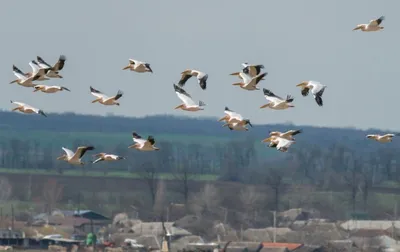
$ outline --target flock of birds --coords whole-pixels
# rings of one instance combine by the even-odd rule
[[[33,88],[33,92],[55,93],[61,91],[70,91],[68,88],[60,86],[52,86],[35,84],[34,81],[45,81],[54,78],[64,78],[60,75],[60,71],[64,68],[66,57],[62,55],[54,65],[47,64],[41,57],[37,56],[37,59],[29,62],[33,72],[24,73],[13,64],[13,69],[14,75],[18,78],[9,84],[16,83],[24,87]],[[194,69],[187,69],[181,73],[181,77],[178,83],[173,85],[174,91],[182,103],[174,108],[194,112],[203,110],[206,105],[203,101],[194,101],[190,94],[185,91],[184,87],[188,80],[195,76],[201,89],[205,90],[207,86],[208,74]],[[258,85],[264,78],[268,72],[261,72],[264,66],[260,64],[253,64],[243,63],[241,71],[230,74],[240,78],[240,82],[232,84],[245,90],[250,91],[260,90]],[[274,148],[282,152],[286,152],[295,141],[294,135],[301,133],[301,130],[290,130],[286,132],[271,131],[268,137],[261,142],[269,143],[269,147]],[[262,91],[268,103],[259,107],[262,109],[267,108],[278,110],[283,110],[295,107],[293,104],[294,99],[290,94],[283,98],[275,94],[269,89],[263,88]],[[244,131],[248,131],[247,125],[252,126],[250,120],[245,118],[240,114],[225,106],[225,116],[218,120],[226,122],[222,127],[227,127],[231,130]],[[301,95],[305,97],[311,92],[318,106],[323,106],[322,96],[327,86],[315,81],[310,80],[302,82],[296,86],[301,88]],[[75,152],[62,146],[62,150],[66,153],[56,159],[63,160],[74,165],[83,165],[82,158],[87,151],[96,149],[92,146],[79,146]],[[128,147],[141,151],[157,151],[160,149],[155,146],[155,139],[151,135],[144,139],[134,131],[132,134],[134,144]],[[90,86],[90,93],[97,98],[91,102],[106,105],[121,105],[118,101],[124,94],[120,89],[115,96],[108,96],[96,89]],[[129,59],[129,64],[121,70],[128,70],[139,73],[153,73],[149,63],[144,62],[132,59]],[[367,24],[361,24],[356,26],[353,30],[360,30],[364,32],[370,32],[382,30],[384,27],[380,26],[384,19],[384,15],[379,18],[371,21]],[[21,102],[12,101],[10,102],[18,106],[11,110],[29,114],[34,113],[47,116],[42,110]],[[102,161],[117,161],[125,158],[119,155],[104,153],[94,155],[97,159],[91,162],[96,163]],[[367,138],[373,139],[381,143],[391,142],[393,137],[399,134],[388,134],[384,135],[367,135]]]

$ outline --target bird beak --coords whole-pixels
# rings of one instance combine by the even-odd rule
[[[9,83],[10,84],[17,82],[19,80],[15,80]]]
[[[125,67],[121,70],[125,70],[131,67],[130,66],[130,65],[129,65]]]
[[[362,27],[356,27],[352,30],[354,31],[360,29]]]
[[[261,141],[264,142],[268,142],[272,139],[271,138],[272,137],[267,138]]]
[[[226,117],[227,116],[223,117],[217,121],[220,121],[218,122],[226,120],[228,118]]]
[[[268,104],[263,105],[259,108],[261,109],[269,106],[269,102]]]
[[[34,89],[33,92],[35,92],[39,91],[39,89]]]
[[[225,127],[229,125],[227,122],[226,124],[222,125],[222,127]]]
[[[234,72],[236,73],[232,73],[229,75],[239,75],[241,73],[238,72]]]

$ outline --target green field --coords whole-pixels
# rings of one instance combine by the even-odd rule
[[[141,178],[140,173],[132,173],[120,171],[110,171],[105,175],[103,171],[95,170],[96,171],[86,170],[85,176],[92,177],[104,177],[127,178]],[[46,175],[61,175],[55,171],[48,171],[36,169],[18,169],[0,168],[0,174],[33,174],[37,175],[41,174]],[[218,176],[213,174],[201,174],[193,176],[193,180],[206,181],[213,181],[217,180]],[[82,176],[82,170],[64,170],[62,176]],[[173,174],[161,173],[158,178],[169,180],[175,179]]]

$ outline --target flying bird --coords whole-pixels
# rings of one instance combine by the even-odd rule
[[[197,77],[198,84],[200,85],[201,89],[205,90],[206,88],[207,83],[206,82],[208,78],[208,74],[205,73],[197,70],[187,69],[181,73],[181,78],[178,84],[181,87],[183,87],[187,81],[189,79],[193,76]]]
[[[40,92],[49,93],[54,93],[65,90],[70,92],[70,90],[68,88],[60,86],[55,86],[39,85],[35,85],[34,88],[33,92],[42,91]]]
[[[251,121],[247,119],[242,122],[243,123],[235,122],[230,122],[226,123],[221,127],[226,127],[226,126],[231,130],[242,131],[246,131],[250,130],[246,127],[246,125],[250,125],[252,127]]]
[[[16,111],[17,110],[23,113],[30,114],[35,113],[47,117],[47,116],[43,111],[43,110],[36,108],[21,102],[16,102],[11,100],[10,102],[13,104],[17,105],[17,107],[13,108],[12,111]]]
[[[14,74],[18,79],[11,82],[9,83],[11,84],[16,82],[18,84],[25,87],[34,87],[36,84],[33,83],[33,81],[37,81],[40,77],[37,73],[38,72],[28,73],[26,74],[22,72],[19,68],[14,65],[13,66],[13,72]]]
[[[287,152],[290,146],[295,143],[295,141],[275,136],[272,136],[268,138],[263,140],[263,142],[271,142],[269,146],[270,147],[275,148],[276,146],[276,149],[282,152]]]
[[[385,143],[392,142],[392,138],[395,136],[399,136],[399,134],[388,134],[382,135],[374,134],[370,134],[366,136],[367,138],[372,139],[376,141],[381,143]]]
[[[147,139],[144,139],[139,135],[135,132],[132,133],[133,141],[136,143],[132,145],[127,148],[134,148],[141,151],[156,151],[161,150],[153,145],[156,143],[154,137],[150,135]]]
[[[197,105],[193,100],[191,96],[182,88],[174,84],[173,85],[174,89],[179,99],[184,103],[174,108],[177,109],[181,109],[186,111],[190,111],[194,112],[195,111],[204,110],[204,108],[203,108],[206,104],[200,100]]]
[[[274,93],[267,89],[263,88],[263,91],[265,98],[270,102],[266,104],[260,107],[260,108],[264,108],[268,107],[272,109],[278,110],[282,110],[293,107],[295,106],[292,103],[294,99],[292,96],[288,95],[287,95],[286,99],[284,99],[274,94]]]
[[[239,74],[242,79],[242,82],[233,84],[231,85],[239,86],[243,89],[250,91],[255,90],[259,90],[259,88],[257,86],[257,85],[267,74],[268,73],[263,73],[258,75],[254,77],[250,77],[250,76],[246,74],[241,72]],[[232,74],[230,75],[236,75],[234,74],[236,73]]]
[[[92,162],[94,164],[103,161],[116,161],[120,160],[125,159],[124,157],[112,154],[103,153],[99,153],[92,156],[97,157],[97,159]]]
[[[129,69],[130,71],[134,71],[140,73],[149,72],[153,73],[152,69],[151,68],[149,63],[144,62],[132,59],[129,59],[129,63],[125,68],[124,66],[123,70]]]
[[[119,106],[121,104],[117,102],[118,99],[122,97],[123,93],[120,89],[115,96],[109,97],[104,94],[98,90],[97,90],[90,86],[90,90],[92,95],[98,98],[92,101],[92,103],[98,102],[104,105],[115,105]]]
[[[237,123],[238,123],[238,126],[243,125],[243,126],[249,124],[252,128],[252,125],[249,119],[244,119],[242,115],[229,109],[228,107],[225,107],[224,113],[226,114],[225,116],[218,120],[219,121],[224,121],[228,123],[228,124]]]
[[[66,59],[67,58],[63,55],[60,55],[59,60],[52,66],[50,65],[39,56],[37,56],[37,61],[40,68],[44,69],[47,77],[52,78],[64,78],[59,73],[64,67]]]
[[[36,81],[39,81],[50,80],[50,79],[46,77],[45,72],[43,69],[41,69],[36,61],[33,60],[29,62],[30,67],[31,65],[32,70],[31,72],[23,73],[28,78],[32,76],[39,75],[35,77]],[[19,79],[10,82],[10,84],[17,82],[18,82]],[[22,71],[20,70],[18,68],[17,72],[19,70],[19,74],[21,74]],[[13,70],[15,70],[14,68],[13,66]]]
[[[88,150],[92,150],[96,149],[92,146],[81,146],[76,149],[75,153],[69,149],[62,147],[62,148],[66,154],[63,155],[57,158],[57,160],[62,160],[66,161],[71,164],[76,165],[84,165],[84,164],[81,160],[81,159]]]
[[[269,133],[269,136],[272,137],[272,136],[279,137],[289,140],[294,140],[296,139],[292,136],[302,133],[302,130],[290,130],[288,131],[283,133],[278,131],[273,131]],[[270,138],[267,138],[262,141],[263,142],[268,142]]]
[[[243,68],[242,71],[243,73],[247,74],[251,77],[254,77],[260,74],[261,73],[261,69],[264,69],[264,65],[258,64],[259,65],[254,64],[242,63]]]
[[[380,25],[385,18],[386,17],[382,16],[377,19],[373,20],[372,20],[367,24],[360,24],[356,26],[353,30],[360,30],[364,32],[368,32],[377,31],[384,29],[384,27],[380,26]]]
[[[314,97],[316,102],[319,106],[323,106],[323,103],[322,96],[327,86],[320,83],[321,82],[313,81],[303,81],[303,82],[295,86],[300,87],[301,87],[301,93],[304,97],[308,95],[311,88],[311,93],[312,93]]]

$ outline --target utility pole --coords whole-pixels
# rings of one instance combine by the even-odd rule
[[[13,232],[14,228],[14,208],[12,203],[11,206],[11,213],[12,217],[11,222],[11,229]]]
[[[273,223],[274,229],[273,239],[273,243],[276,243],[276,211],[273,211],[273,215],[274,219]]]

